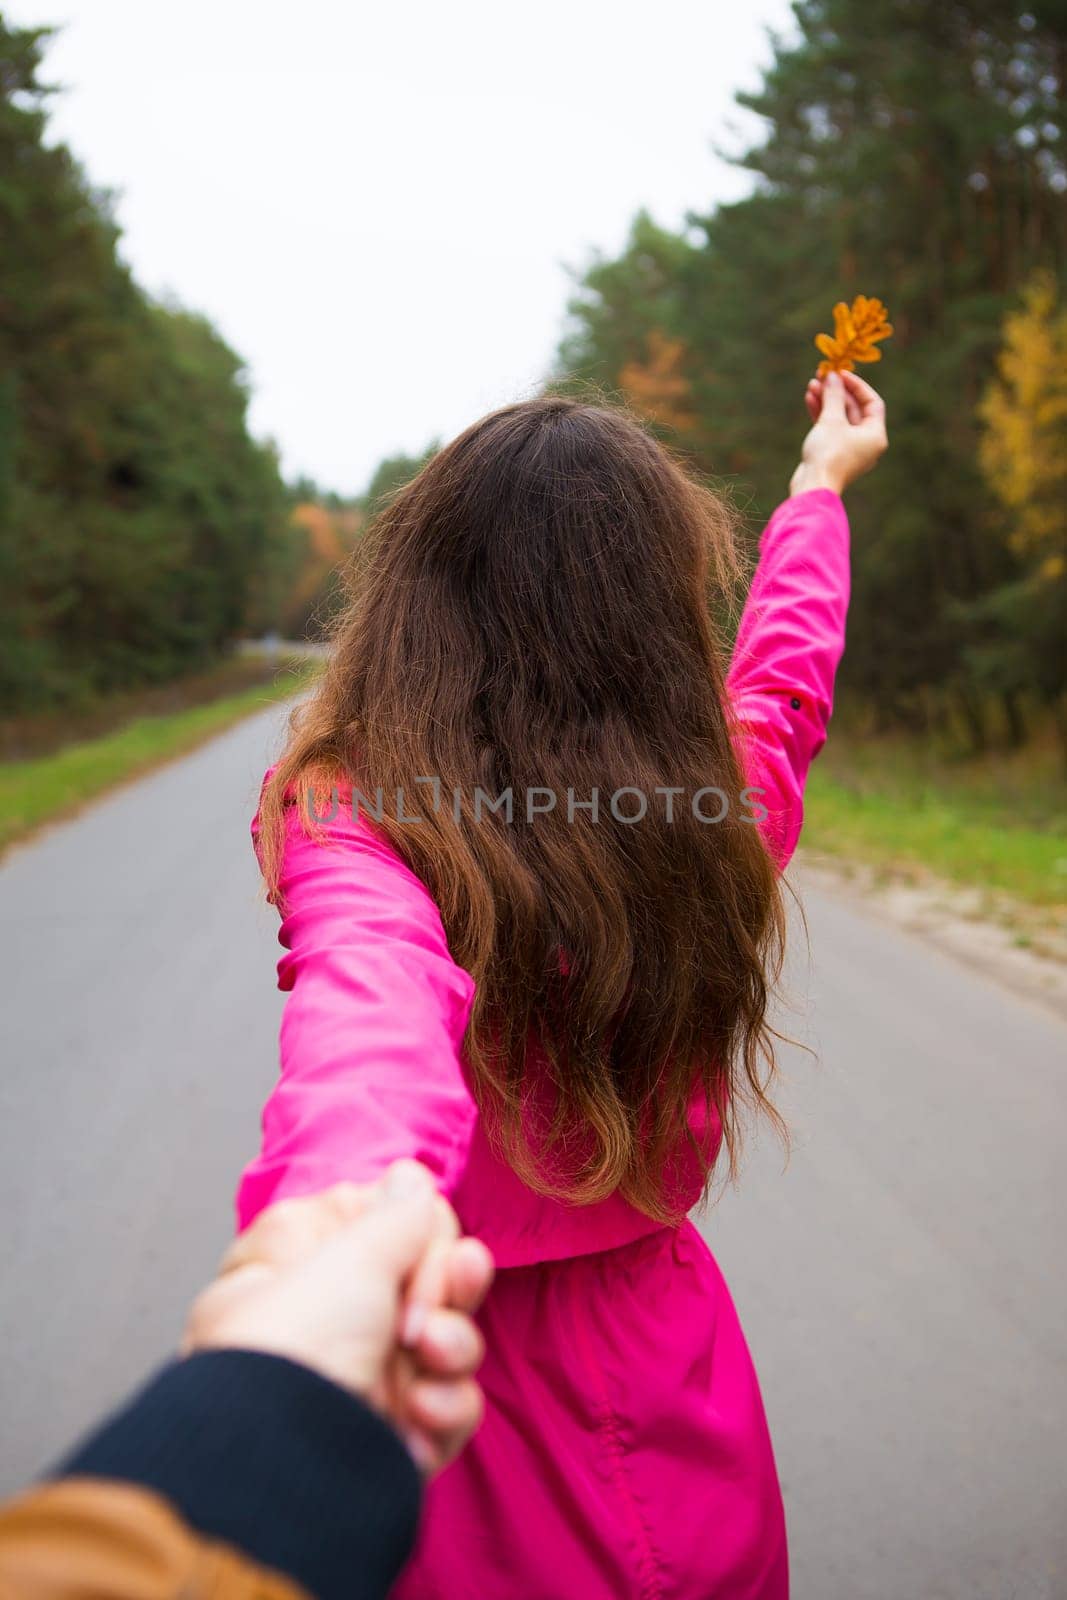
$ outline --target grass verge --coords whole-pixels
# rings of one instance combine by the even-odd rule
[[[993,897],[1006,896],[1055,916],[1067,907],[1067,780],[1056,752],[1046,747],[976,762],[954,761],[920,745],[902,740],[834,740],[833,736],[809,776],[803,844],[811,853],[864,863],[889,874],[916,876],[927,873]]]
[[[105,791],[188,752],[252,714],[299,692],[317,673],[320,663],[300,660],[283,663],[274,679],[170,714],[140,716],[102,737],[79,741],[42,757],[0,763],[0,852],[48,822],[71,815]]]

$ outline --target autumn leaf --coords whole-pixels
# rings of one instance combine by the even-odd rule
[[[886,308],[880,299],[857,296],[850,308],[843,300],[834,306],[834,336],[823,333],[817,335],[814,342],[825,359],[818,365],[817,376],[821,378],[831,371],[853,371],[857,362],[874,362],[881,359],[881,352],[877,347],[878,342],[892,336],[894,330],[888,321]]]

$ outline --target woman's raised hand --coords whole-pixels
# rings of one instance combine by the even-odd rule
[[[832,372],[824,379],[813,378],[806,388],[805,403],[813,424],[803,444],[801,460],[791,479],[790,494],[797,494],[813,488],[827,488],[839,494],[858,477],[872,468],[888,446],[885,404],[875,390],[854,372]]]

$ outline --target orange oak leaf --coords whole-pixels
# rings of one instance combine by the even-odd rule
[[[823,333],[817,335],[814,342],[824,358],[816,372],[820,379],[831,371],[853,371],[857,362],[873,362],[881,359],[881,352],[877,347],[878,342],[892,336],[893,329],[887,318],[886,308],[880,299],[857,296],[850,307],[843,300],[834,306],[834,336]]]

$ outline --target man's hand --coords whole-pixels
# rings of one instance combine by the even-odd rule
[[[797,494],[813,488],[828,488],[839,494],[858,477],[872,468],[888,446],[885,405],[874,389],[853,372],[831,373],[823,380],[814,377],[807,386],[805,402],[814,425],[804,441],[801,461],[794,473],[790,485],[790,494]]]
[[[365,1187],[345,1184],[308,1199],[284,1201],[264,1212],[234,1243],[222,1261],[218,1278],[197,1298],[189,1317],[181,1352],[218,1347],[238,1347],[282,1355],[306,1365],[365,1398],[395,1422],[424,1471],[437,1471],[459,1452],[482,1417],[483,1399],[473,1376],[483,1356],[482,1338],[470,1315],[480,1305],[493,1275],[490,1253],[475,1239],[461,1238],[453,1211],[435,1189],[431,1175],[415,1161],[398,1161],[378,1184]]]

